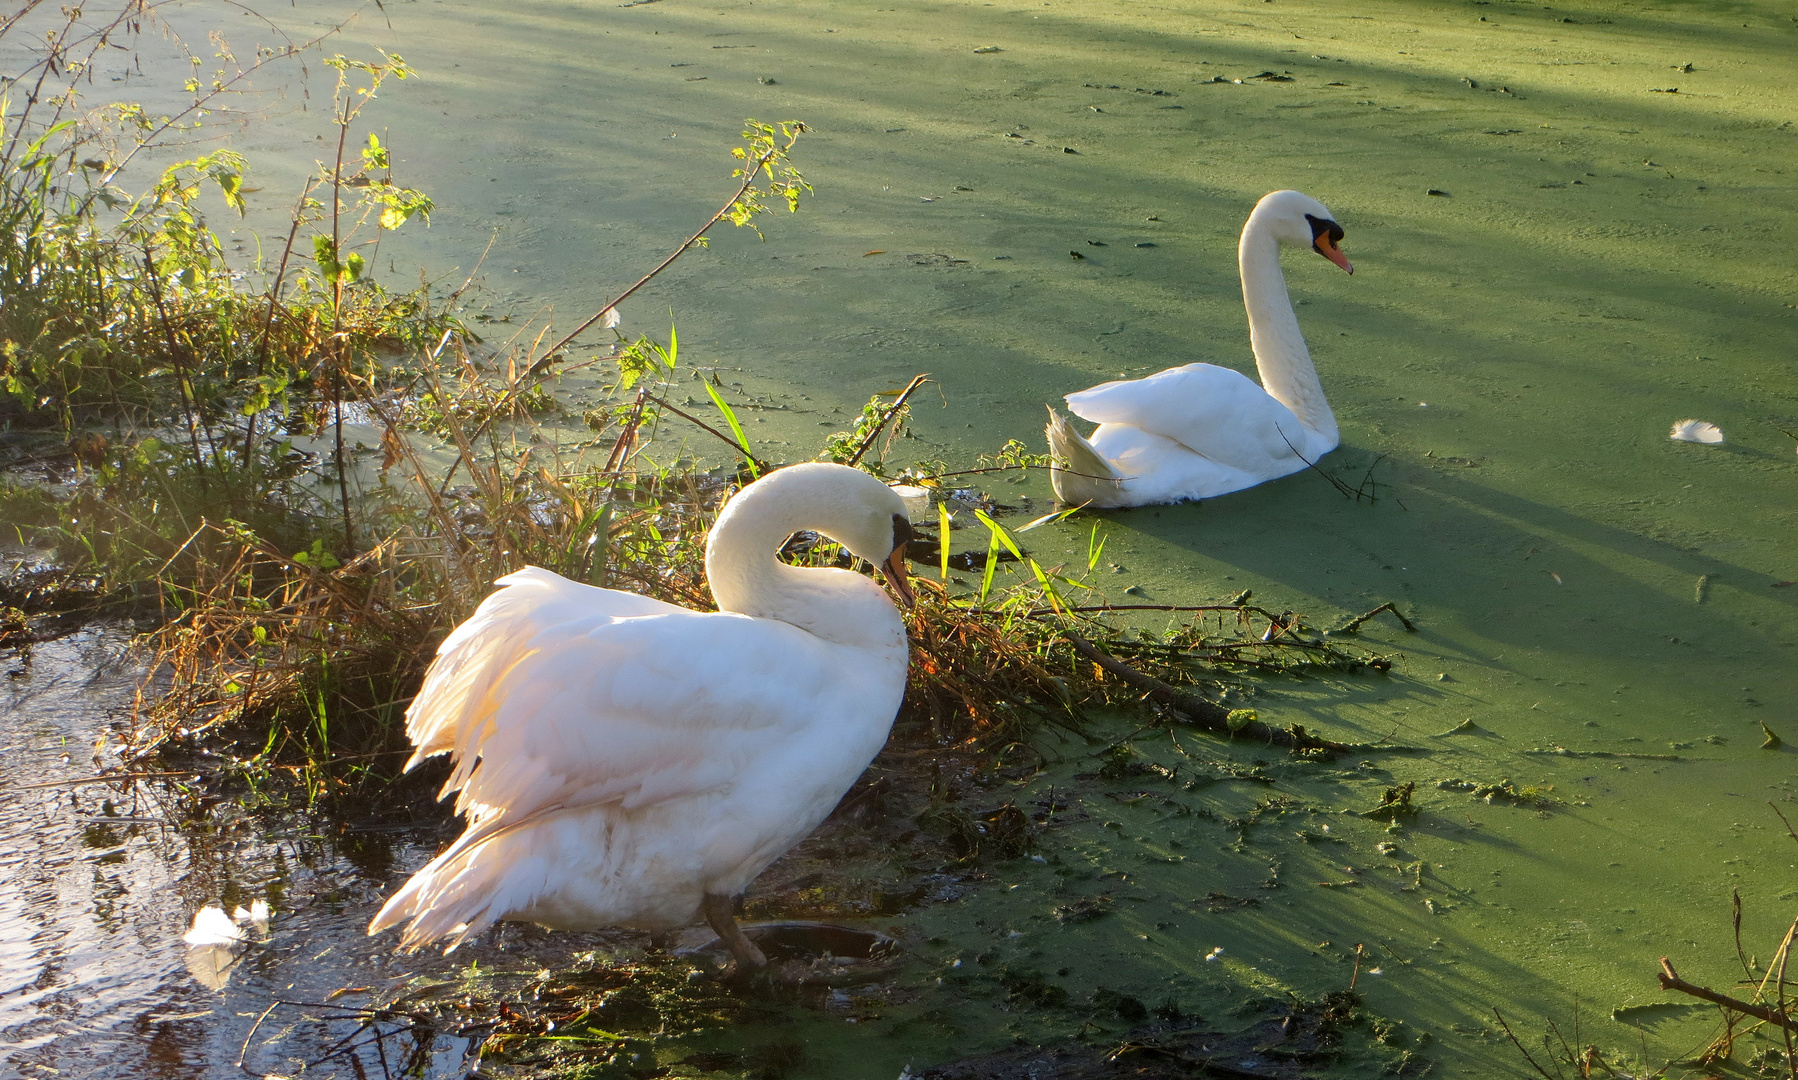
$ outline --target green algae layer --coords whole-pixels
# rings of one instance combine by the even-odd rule
[[[1798,275],[1792,258],[1798,130],[1798,18],[1781,3],[1254,2],[846,3],[815,0],[389,5],[339,46],[396,48],[423,76],[384,90],[379,115],[407,175],[439,199],[431,232],[392,240],[380,263],[467,274],[494,235],[482,273],[494,316],[588,315],[720,203],[740,118],[800,118],[815,128],[796,153],[818,195],[754,236],[724,229],[626,308],[626,329],[679,325],[682,359],[721,373],[762,456],[803,459],[870,395],[927,370],[938,380],[894,454],[963,460],[1013,437],[1039,444],[1044,404],[1091,383],[1201,359],[1252,370],[1234,263],[1235,233],[1260,194],[1298,187],[1333,207],[1357,274],[1288,252],[1289,282],[1345,440],[1323,469],[1378,499],[1349,500],[1313,472],[1198,505],[1102,514],[1112,600],[1193,604],[1252,588],[1257,602],[1309,613],[1321,626],[1392,600],[1420,625],[1416,635],[1375,620],[1361,638],[1401,654],[1391,677],[1263,684],[1253,700],[1263,720],[1428,747],[1426,753],[1315,765],[1268,758],[1270,782],[1089,781],[1073,820],[1040,833],[1043,858],[999,865],[969,897],[892,919],[918,950],[898,1004],[817,1015],[793,1028],[808,1050],[791,1075],[881,1078],[1007,1044],[1124,1029],[1098,988],[1227,1022],[1256,994],[1344,989],[1360,942],[1367,1008],[1405,1024],[1391,1041],[1436,1060],[1438,1076],[1521,1075],[1524,1063],[1496,1032],[1494,1005],[1533,1043],[1549,1016],[1601,1047],[1655,1060],[1701,1045],[1710,1020],[1655,986],[1658,956],[1710,986],[1737,979],[1730,890],[1742,892],[1744,950],[1768,957],[1798,900],[1798,847],[1768,805],[1793,799],[1793,745],[1764,750],[1762,724],[1798,744],[1798,455]],[[1021,806],[1091,765],[1074,741],[1045,747],[1061,763],[1013,796]],[[1388,787],[1416,780],[1418,814],[1396,825],[1359,816]],[[1086,518],[1028,534],[1045,564],[1086,542]],[[1722,447],[1669,441],[1670,424],[1692,416],[1723,428]],[[285,139],[249,149],[276,208]],[[1542,803],[1480,797],[1450,780],[1544,792]],[[1007,503],[1048,493],[1035,481],[990,487]],[[1172,766],[1182,759],[1164,739],[1141,752]],[[1264,799],[1291,800],[1236,827]]]

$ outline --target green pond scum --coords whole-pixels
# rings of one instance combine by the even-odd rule
[[[1319,468],[1378,499],[1348,499],[1311,471],[1203,504],[1102,514],[1113,601],[1182,604],[1253,590],[1256,604],[1306,612],[1325,627],[1392,600],[1420,629],[1370,621],[1360,640],[1400,655],[1391,676],[1261,684],[1252,701],[1261,719],[1345,740],[1428,745],[1429,753],[1320,764],[1231,749],[1235,769],[1193,792],[1157,779],[1082,789],[1087,818],[1041,831],[1034,860],[1003,864],[964,898],[879,920],[920,936],[905,1020],[809,1014],[790,1031],[808,1049],[790,1075],[890,1077],[1010,1043],[1071,1038],[1090,1016],[1114,1035],[1125,1025],[1093,1004],[1098,987],[1225,1023],[1258,994],[1320,996],[1347,988],[1355,943],[1371,951],[1355,991],[1444,1076],[1534,1075],[1492,1017],[1495,1005],[1533,1048],[1548,1018],[1599,1047],[1653,1064],[1700,1050],[1714,1019],[1657,987],[1660,955],[1708,986],[1737,977],[1728,897],[1742,891],[1744,948],[1768,957],[1792,915],[1798,849],[1766,804],[1793,797],[1790,737],[1798,691],[1798,486],[1797,272],[1786,241],[1798,206],[1798,20],[1782,3],[962,3],[664,2],[630,7],[453,3],[401,8],[353,33],[397,44],[425,78],[384,100],[409,164],[439,199],[431,233],[396,237],[396,258],[465,269],[495,233],[485,270],[496,311],[585,311],[709,207],[687,184],[744,115],[804,117],[813,205],[762,243],[736,234],[681,262],[637,306],[677,309],[685,362],[715,368],[759,457],[808,456],[821,434],[846,428],[867,397],[929,370],[942,389],[912,398],[911,436],[889,456],[962,460],[1012,437],[1034,442],[1045,403],[1096,382],[1198,360],[1249,367],[1233,247],[1246,212],[1264,192],[1292,186],[1326,201],[1344,227],[1353,278],[1297,254],[1285,260],[1290,289],[1345,441]],[[1043,566],[1083,558],[1091,515],[1026,535]],[[1017,805],[1091,767],[1079,742],[1043,748],[1055,764],[1007,796]],[[1008,968],[1066,989],[1066,1011],[1006,997]],[[1670,441],[1669,426],[1691,416],[1724,429],[1721,447]],[[1388,790],[1414,781],[1413,815],[1366,816]],[[1055,911],[1102,896],[1102,916],[1061,922]],[[1048,510],[1041,478],[1000,491]],[[1165,739],[1136,746],[1170,769],[1180,758]]]
[[[882,826],[844,814],[751,890],[753,914],[841,919],[894,934],[907,954],[896,974],[812,994],[718,996],[653,961],[610,1017],[580,1020],[582,1044],[500,1044],[488,1068],[598,1076],[961,1077],[948,1063],[983,1056],[994,1075],[1057,1075],[1028,1055],[1063,1048],[1070,1077],[1092,1051],[1127,1064],[1195,1060],[1213,1036],[1241,1075],[1512,1077],[1578,1071],[1590,1044],[1621,1076],[1697,1058],[1717,1031],[1717,1012],[1658,984],[1659,958],[1724,993],[1775,957],[1798,900],[1798,843],[1774,812],[1797,800],[1798,556],[1798,274],[1789,239],[1798,214],[1798,13],[1772,0],[1576,3],[1272,0],[1250,2],[665,0],[618,5],[450,0],[367,13],[332,48],[389,47],[420,74],[382,92],[383,144],[433,196],[432,226],[385,239],[378,263],[483,279],[490,319],[583,318],[716,207],[715,157],[749,115],[803,117],[806,212],[762,238],[720,229],[624,308],[625,329],[678,317],[682,365],[718,388],[683,405],[773,462],[809,457],[827,434],[851,428],[869,395],[933,373],[886,461],[967,460],[1014,437],[1035,445],[1045,403],[1098,382],[1200,360],[1251,370],[1234,253],[1243,218],[1264,192],[1297,187],[1332,207],[1354,277],[1293,254],[1284,270],[1344,443],[1313,470],[1201,504],[1079,515],[1020,537],[1038,566],[1082,565],[1101,523],[1096,582],[1115,603],[1191,605],[1239,595],[1334,626],[1390,601],[1417,630],[1375,617],[1353,632],[1391,671],[1238,679],[1229,706],[1337,741],[1423,748],[1323,759],[1122,717],[1095,717],[1082,735],[1047,727],[945,807],[901,791]],[[282,140],[300,118],[275,116],[242,146],[267,194],[248,193],[249,228],[279,217],[313,161]],[[979,486],[1033,517],[1051,509],[1046,478]],[[1719,425],[1721,446],[1669,440],[1686,417]],[[1768,1045],[1744,1036],[1731,1066],[1760,1072]],[[296,24],[335,16],[323,5],[265,13]],[[555,386],[568,400],[598,386],[576,371]],[[689,454],[727,464],[723,444],[695,438]],[[1031,573],[1023,560],[998,564],[1001,587]],[[571,991],[608,988],[571,967]]]

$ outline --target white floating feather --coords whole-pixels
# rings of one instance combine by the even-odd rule
[[[242,932],[222,908],[216,905],[207,905],[195,914],[191,928],[182,939],[188,946],[199,947],[236,944],[242,940]]]
[[[618,327],[621,323],[621,315],[616,307],[609,307],[602,314],[602,327],[610,329]]]
[[[267,936],[270,919],[270,910],[265,900],[254,900],[248,909],[240,906],[233,911],[233,919],[239,924],[248,924],[261,936]]]
[[[213,990],[222,990],[229,977],[229,969],[235,964],[246,945],[240,929],[219,905],[207,905],[195,914],[192,926],[182,939],[186,945],[184,960],[189,971],[198,982]]]
[[[1674,422],[1669,437],[1674,440],[1713,445],[1718,445],[1724,443],[1724,435],[1717,426],[1709,422],[1693,419],[1685,419]]]

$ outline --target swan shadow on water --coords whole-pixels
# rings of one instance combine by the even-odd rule
[[[1726,584],[1758,600],[1798,608],[1798,589],[1776,588],[1769,574],[1467,479],[1468,469],[1442,469],[1387,458],[1377,503],[1347,499],[1304,474],[1204,503],[1106,514],[1116,528],[1124,528],[1227,567],[1237,567],[1348,610],[1375,596],[1420,609],[1458,612],[1458,620],[1499,643],[1616,659],[1619,637],[1632,639],[1629,648],[1658,644],[1749,644],[1761,634],[1742,615],[1714,602],[1693,603],[1691,585],[1706,575],[1713,590]],[[1347,446],[1336,456],[1352,487],[1374,452]],[[1616,566],[1646,563],[1647,575],[1624,573]],[[1664,578],[1664,588],[1642,577]]]

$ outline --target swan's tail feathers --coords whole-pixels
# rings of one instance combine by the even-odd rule
[[[457,843],[422,868],[382,907],[368,927],[370,937],[405,922],[398,946],[411,953],[439,939],[448,939],[446,954],[515,911],[526,910],[541,891],[549,868],[540,861],[501,845]]]
[[[1081,436],[1066,418],[1051,406],[1048,410],[1049,418],[1045,431],[1054,462],[1050,468],[1051,485],[1058,501],[1070,505],[1093,504],[1101,507],[1115,505],[1121,493],[1122,480],[1085,437]]]

